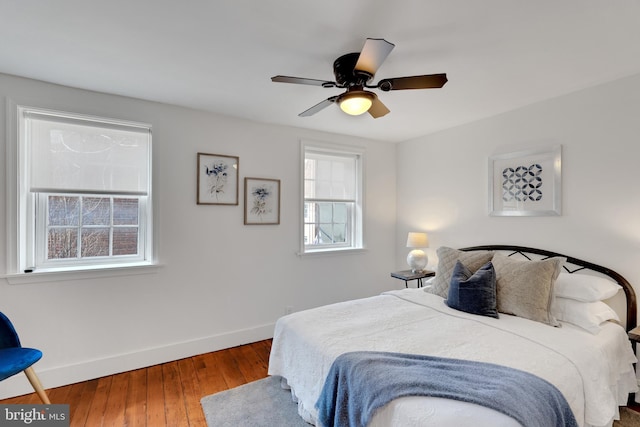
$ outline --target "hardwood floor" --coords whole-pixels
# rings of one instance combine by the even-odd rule
[[[271,339],[150,367],[47,390],[50,399],[53,404],[70,404],[71,427],[125,426],[170,427],[207,427],[200,403],[202,397],[266,377],[271,346]],[[1,400],[0,404],[41,403],[36,394],[32,394]]]

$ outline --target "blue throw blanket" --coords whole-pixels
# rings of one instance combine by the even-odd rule
[[[377,409],[397,398],[408,396],[432,396],[470,402],[490,408],[512,417],[526,427],[578,427],[577,422],[566,400],[557,388],[548,382],[530,373],[494,364],[419,355],[362,351],[342,354],[333,363],[316,406],[319,412],[318,420],[323,427],[366,426]]]

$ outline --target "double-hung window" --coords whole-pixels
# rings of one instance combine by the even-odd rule
[[[53,271],[150,264],[152,260],[151,169],[151,130],[149,125],[18,106],[18,151],[17,155],[18,197],[17,257],[14,268],[19,271]]]
[[[362,177],[364,151],[356,148],[303,142],[303,168],[304,174],[303,193],[303,253],[363,248],[363,233],[362,226],[363,204],[362,196],[363,192]]]

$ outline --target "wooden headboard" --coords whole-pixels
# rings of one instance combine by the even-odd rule
[[[461,251],[470,251],[487,250],[508,252],[507,256],[519,255],[529,260],[534,259],[531,255],[536,255],[536,259],[545,259],[553,257],[565,257],[567,261],[564,266],[565,271],[569,273],[575,273],[579,271],[592,271],[609,277],[622,286],[626,297],[626,330],[628,331],[634,328],[637,324],[637,303],[635,291],[629,282],[620,274],[608,268],[586,261],[565,255],[545,250],[520,246],[502,245],[486,245],[479,246],[460,248]]]

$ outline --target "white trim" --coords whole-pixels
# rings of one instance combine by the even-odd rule
[[[154,274],[163,265],[155,264],[148,262],[143,263],[106,266],[108,265],[89,266],[67,267],[56,270],[52,269],[34,271],[12,274],[8,274],[0,277],[6,279],[8,283],[12,285],[53,282],[61,282],[73,280],[128,276],[144,274]]]
[[[15,271],[19,263],[21,247],[18,237],[20,228],[22,223],[19,218],[19,184],[17,179],[19,175],[18,166],[17,140],[18,136],[17,105],[13,100],[7,97],[5,104],[6,114],[6,136],[5,151],[6,155],[5,164],[6,194],[6,221],[5,225],[6,237],[5,247],[6,259],[6,268],[10,271]]]
[[[333,143],[321,141],[317,141],[305,139],[301,139],[300,141],[303,148],[308,146],[314,148],[312,149],[318,152],[326,152],[330,154],[332,153],[339,152],[346,154],[355,155],[363,155],[366,150],[365,146],[346,144]],[[302,161],[304,158],[304,148],[302,154]]]
[[[39,370],[38,365],[43,362],[36,363],[34,367],[45,389],[53,388],[124,372],[190,357],[197,355],[272,338],[275,324],[271,323],[254,327],[167,345],[129,353],[124,353],[85,362]],[[24,375],[19,374],[2,381],[3,386],[0,390],[0,400],[34,392]]]
[[[301,257],[314,256],[322,256],[348,254],[358,254],[363,253],[369,250],[366,248],[339,248],[331,247],[333,248],[328,248],[313,250],[309,250],[305,252],[298,252],[297,255]]]
[[[21,105],[25,110],[23,113],[26,117],[36,119],[80,125],[96,127],[107,129],[123,130],[128,132],[151,133],[151,125],[147,123],[129,121],[127,120],[119,120],[83,114],[32,107]]]

